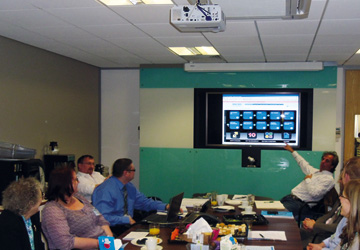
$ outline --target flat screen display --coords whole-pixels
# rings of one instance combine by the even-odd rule
[[[256,145],[269,146],[287,143],[292,146],[298,146],[300,133],[299,129],[300,115],[300,93],[291,93],[287,94],[283,93],[236,93],[232,94],[222,94],[222,107],[223,113],[222,132],[223,130],[222,144],[233,145],[245,145],[243,146]]]
[[[311,150],[312,144],[313,89],[203,89],[199,88],[194,90],[194,148],[234,148],[255,147],[271,149],[282,149],[286,142],[296,149]]]

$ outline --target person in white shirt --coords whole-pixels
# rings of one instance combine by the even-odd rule
[[[339,161],[338,156],[336,152],[325,152],[323,153],[320,165],[320,170],[313,167],[293,149],[290,145],[286,144],[285,149],[292,153],[292,155],[298,164],[305,175],[304,180],[291,190],[291,194],[284,197],[280,200],[286,209],[292,212],[297,221],[300,208],[307,202],[312,202],[321,200],[328,191],[333,188],[335,184],[333,176],[333,173]],[[312,212],[309,206],[310,205],[306,205],[302,212],[302,216],[301,220],[303,220],[305,217],[312,218]]]
[[[91,202],[91,197],[93,192],[95,188],[105,180],[105,177],[98,172],[94,171],[95,167],[95,164],[94,157],[90,155],[84,155],[79,158],[77,162],[78,168],[77,178],[79,179],[78,190],[79,193],[87,199],[87,200]]]

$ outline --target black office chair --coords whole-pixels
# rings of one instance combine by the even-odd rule
[[[339,196],[334,186],[333,188],[328,191],[320,201],[314,202],[307,202],[300,208],[298,218],[298,226],[300,227],[303,219],[302,217],[302,213],[305,207],[309,205],[314,204],[314,206],[310,208],[313,214],[313,219],[317,220],[316,219],[322,216],[330,210],[339,198]]]

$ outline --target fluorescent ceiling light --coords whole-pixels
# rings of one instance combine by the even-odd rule
[[[128,5],[145,4],[172,4],[174,3],[170,0],[98,0],[105,4],[109,6],[124,5]]]
[[[99,0],[103,3],[109,6],[124,5],[134,5],[128,0]]]
[[[214,47],[208,46],[204,46],[200,47],[194,47],[203,55],[219,55],[219,54],[215,49]]]
[[[166,5],[164,4],[169,4],[173,5],[174,3],[170,0],[143,0],[141,1],[145,4],[162,4]]]
[[[194,72],[228,72],[249,71],[316,71],[323,70],[323,63],[319,62],[285,62],[283,63],[187,63],[183,66],[185,71]]]
[[[169,47],[169,49],[179,56],[183,56],[200,55],[209,55],[207,56],[214,55],[219,55],[219,53],[212,47],[203,46],[201,47]]]

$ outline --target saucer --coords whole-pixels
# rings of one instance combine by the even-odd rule
[[[164,248],[163,247],[158,245],[157,244],[156,250],[160,250]],[[140,250],[147,250],[148,249],[147,246],[143,246],[143,248],[142,246]]]
[[[229,200],[231,199],[225,201],[225,203],[229,205],[239,205],[243,202],[240,200]]]
[[[257,213],[254,211],[248,212],[242,211],[241,214],[244,215],[254,215]]]
[[[214,211],[215,210],[218,212],[227,212],[231,210],[235,210],[236,209],[232,206],[216,206],[218,207],[214,207]]]
[[[145,245],[143,244],[139,244],[138,245],[137,240],[140,240],[144,238],[150,238],[148,237],[145,237],[141,238],[136,238],[132,240],[131,241],[132,244],[136,246],[140,246],[140,247]],[[162,239],[161,238],[157,238],[157,244],[161,244],[162,243]]]
[[[245,209],[245,207],[249,206],[250,205],[245,206],[243,205],[239,205],[238,208]]]

